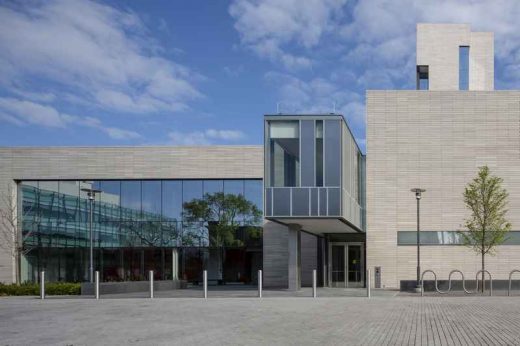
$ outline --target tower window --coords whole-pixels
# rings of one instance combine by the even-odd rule
[[[459,49],[459,90],[469,90],[469,46],[460,46]]]
[[[429,67],[424,65],[420,65],[418,66],[417,67],[417,90],[428,90],[429,88]]]

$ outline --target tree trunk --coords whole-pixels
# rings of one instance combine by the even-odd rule
[[[485,254],[483,250],[481,253],[482,266],[481,267],[482,273],[481,271],[482,282],[482,286],[481,290],[482,294],[484,292],[485,278],[485,271],[484,273],[485,267]]]

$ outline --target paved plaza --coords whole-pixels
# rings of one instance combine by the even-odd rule
[[[321,297],[314,299],[307,297],[266,297],[261,299],[249,297],[210,298],[206,300],[199,298],[157,298],[152,300],[143,298],[102,299],[98,301],[88,298],[50,298],[44,301],[31,297],[18,297],[0,298],[0,345],[117,345],[228,344],[235,345],[258,344],[272,345],[333,344],[366,345],[520,345],[520,297],[471,297],[398,295],[375,291],[375,296],[370,299],[359,297]]]

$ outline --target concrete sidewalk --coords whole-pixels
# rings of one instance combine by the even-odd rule
[[[371,299],[351,297],[337,298],[264,298],[162,299],[106,299],[97,301],[92,299],[50,299],[43,301],[27,298],[0,298],[0,338],[5,345],[26,345],[30,344],[49,345],[116,345],[127,344],[150,345],[197,344],[261,344],[298,345],[307,344],[392,345],[516,345],[520,343],[520,297],[430,297],[404,296],[390,297],[376,296]]]

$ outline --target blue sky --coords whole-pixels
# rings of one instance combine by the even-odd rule
[[[364,148],[365,129],[364,96],[366,89],[412,89],[414,84],[415,48],[415,26],[417,22],[453,22],[470,23],[473,30],[495,31],[496,89],[515,88],[520,71],[520,32],[518,24],[520,5],[515,1],[459,1],[365,0],[360,2],[341,0],[272,0],[110,1],[50,0],[52,1],[0,2],[0,145],[163,145],[260,144],[262,140],[262,114],[276,112],[278,103],[282,112],[330,112],[334,109],[344,114],[360,145]]]

